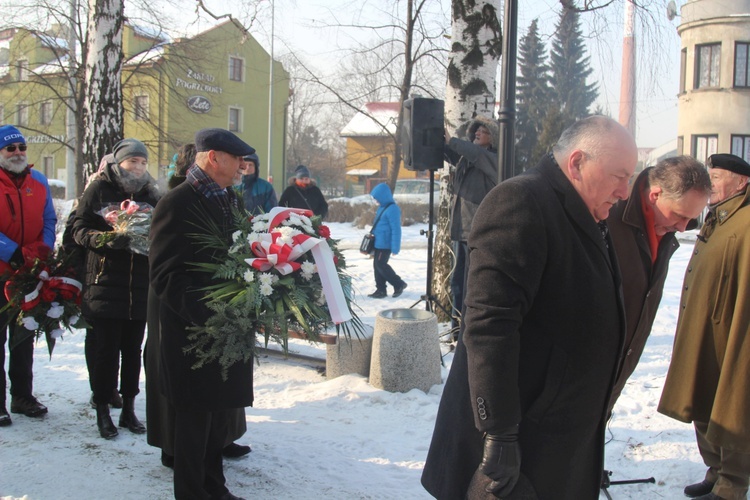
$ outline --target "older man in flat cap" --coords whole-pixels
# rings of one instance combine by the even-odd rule
[[[202,290],[213,283],[208,273],[196,272],[193,264],[214,262],[223,257],[204,247],[191,234],[211,231],[206,226],[207,219],[220,227],[228,239],[234,229],[232,212],[241,202],[231,187],[235,178],[244,168],[244,156],[253,154],[255,150],[229,131],[216,128],[199,130],[195,135],[196,155],[195,164],[187,171],[186,181],[166,194],[155,209],[152,223],[150,256],[150,282],[158,300],[161,340],[160,388],[163,394],[175,408],[174,463],[174,494],[177,499],[229,500],[238,498],[227,490],[223,473],[222,454],[231,414],[237,410],[253,404],[253,362],[239,362],[228,369],[228,379],[223,380],[219,363],[211,363],[194,370],[195,354],[184,352],[189,327],[204,324],[212,314],[206,306]]]
[[[658,411],[680,421],[694,424],[699,450],[708,469],[704,481],[685,487],[685,496],[707,500],[725,499],[734,500],[746,499],[750,477],[750,393],[747,385],[750,378],[750,239],[750,191],[748,187],[750,163],[732,154],[714,154],[707,161],[712,185],[709,212],[700,234],[686,272],[672,358]]]

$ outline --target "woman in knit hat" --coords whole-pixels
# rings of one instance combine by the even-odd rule
[[[295,170],[295,176],[289,180],[289,185],[284,191],[279,201],[279,206],[294,208],[307,209],[311,210],[314,214],[325,218],[328,211],[328,205],[321,191],[310,178],[310,171],[305,165],[298,165]]]
[[[94,356],[93,387],[98,429],[101,436],[110,440],[119,434],[110,417],[108,404],[117,388],[117,376],[121,357],[120,392],[123,398],[123,405],[118,424],[136,434],[145,433],[145,427],[137,418],[134,411],[134,398],[138,394],[141,363],[141,347],[145,333],[148,284],[148,257],[128,250],[129,237],[123,233],[112,237],[104,235],[113,229],[99,212],[109,205],[120,206],[124,200],[155,206],[160,196],[155,180],[148,172],[148,151],[143,143],[135,139],[124,139],[116,144],[112,151],[114,162],[105,165],[84,191],[73,219],[73,239],[86,249],[82,312],[91,325],[96,342]]]

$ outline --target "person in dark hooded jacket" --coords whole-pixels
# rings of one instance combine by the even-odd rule
[[[259,173],[260,163],[258,155],[254,154],[244,157],[245,162],[246,172],[242,177],[242,183],[240,186],[240,194],[243,200],[246,210],[253,215],[270,212],[270,210],[278,205],[277,197],[273,187],[269,182],[259,177]]]
[[[465,274],[468,267],[468,237],[471,230],[473,218],[482,200],[497,183],[497,148],[499,137],[497,124],[491,119],[481,116],[464,123],[457,131],[458,136],[465,136],[465,140],[453,137],[446,131],[444,152],[446,160],[456,168],[453,174],[453,192],[451,202],[451,224],[450,229],[454,252],[454,268],[451,278],[451,293],[453,297],[454,312],[451,326],[457,329],[465,295]]]
[[[375,238],[373,258],[373,266],[376,285],[376,291],[368,296],[372,298],[385,298],[387,294],[386,287],[389,282],[394,288],[393,298],[399,297],[407,286],[406,282],[397,275],[388,262],[391,255],[396,255],[400,252],[401,236],[401,212],[394,200],[389,186],[384,183],[376,186],[370,194],[380,205],[376,213],[372,233]]]
[[[310,171],[305,165],[299,165],[295,170],[295,176],[290,181],[289,185],[284,191],[277,205],[286,207],[312,210],[314,214],[319,216],[324,219],[328,212],[328,205],[321,191],[310,178]]]
[[[96,340],[94,379],[93,383],[99,433],[103,437],[109,439],[119,434],[110,417],[108,404],[117,385],[118,358],[122,355],[122,363],[120,392],[123,398],[123,407],[118,424],[135,433],[145,433],[145,427],[137,418],[134,411],[134,400],[139,391],[139,382],[141,363],[141,346],[145,333],[148,286],[148,257],[128,251],[129,237],[123,233],[111,238],[103,236],[113,229],[99,212],[109,205],[118,205],[128,199],[140,204],[146,203],[155,206],[160,196],[157,185],[147,170],[148,152],[144,144],[134,139],[124,139],[115,145],[113,152],[115,163],[106,164],[83,193],[73,222],[73,235],[75,242],[86,248],[84,287],[82,313],[91,324]]]

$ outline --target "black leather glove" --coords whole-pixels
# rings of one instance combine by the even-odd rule
[[[124,234],[117,234],[113,239],[109,240],[106,244],[107,247],[113,249],[125,249],[129,245],[130,241],[130,237]]]
[[[9,260],[9,264],[19,267],[23,266],[25,260],[22,251],[22,249],[19,245]]]
[[[502,498],[510,494],[518,481],[520,473],[521,457],[521,452],[518,440],[518,425],[498,433],[487,434],[484,439],[484,448],[482,461],[479,468],[482,473],[493,480],[486,488],[486,491]]]

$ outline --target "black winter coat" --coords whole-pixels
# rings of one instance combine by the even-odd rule
[[[284,190],[277,206],[312,210],[314,214],[320,216],[324,219],[328,212],[328,205],[320,189],[312,183],[305,188],[297,186],[293,178],[289,186]]]
[[[82,311],[85,318],[131,319],[145,322],[147,311],[148,275],[148,260],[146,256],[132,253],[126,249],[95,248],[98,233],[111,231],[112,227],[107,223],[99,211],[109,205],[117,205],[127,199],[156,206],[160,196],[156,183],[150,178],[149,183],[136,193],[126,193],[120,186],[110,164],[106,166],[89,185],[85,190],[76,209],[72,229],[73,237],[76,243],[86,248]]]
[[[228,379],[224,381],[221,375],[221,367],[218,362],[209,363],[198,369],[193,369],[196,359],[194,355],[184,353],[190,326],[203,325],[213,313],[205,305],[202,289],[214,283],[209,273],[197,270],[190,264],[214,262],[219,257],[189,236],[199,232],[206,227],[205,218],[211,219],[223,229],[228,240],[232,231],[231,222],[225,219],[219,205],[207,199],[187,181],[165,194],[154,213],[151,232],[150,263],[150,282],[157,299],[159,320],[161,337],[159,370],[160,388],[165,397],[178,409],[200,411],[216,411],[251,406],[253,401],[253,362],[234,364],[228,371]]]
[[[674,232],[666,233],[659,243],[656,260],[652,265],[652,258],[642,210],[642,194],[650,168],[643,171],[636,179],[629,199],[618,202],[611,210],[607,220],[623,279],[623,288],[626,316],[627,334],[624,346],[624,359],[613,390],[609,405],[609,412],[611,412],[627,381],[634,371],[645,347],[660,303],[671,257],[679,246]]]
[[[470,262],[465,303],[465,326],[442,397],[435,428],[422,479],[423,486],[439,499],[463,499],[482,458],[483,432],[496,432],[519,423],[522,480],[507,499],[537,497],[541,499],[591,500],[598,498],[604,455],[604,441],[607,406],[620,358],[625,328],[620,279],[616,260],[584,203],[550,155],[535,168],[500,184],[488,194],[478,210],[469,240]],[[488,483],[488,477],[478,474],[475,482]]]

